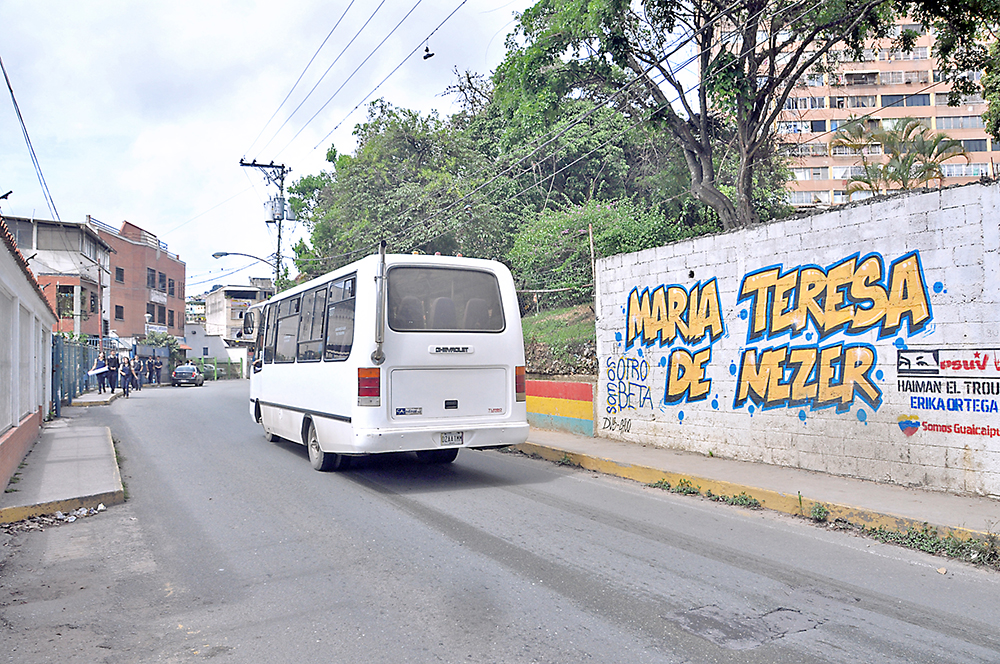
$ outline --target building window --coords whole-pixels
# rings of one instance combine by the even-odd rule
[[[150,317],[150,322],[155,320],[156,309],[156,305],[152,303],[147,303],[146,308],[146,312]]]
[[[175,279],[168,279],[168,285],[167,290],[168,296],[173,297],[175,296]]]
[[[119,283],[124,283],[125,279],[125,275],[124,268],[116,267],[115,270],[115,281]]]
[[[826,97],[810,97],[809,100],[811,109],[824,109],[826,106]]]
[[[90,294],[90,313],[94,314],[98,313],[98,297],[96,293],[92,292]]]
[[[981,116],[976,115],[974,116],[946,116],[937,118],[937,129],[954,129],[977,128],[984,128],[985,125]]]
[[[966,151],[971,152],[984,152],[988,151],[986,138],[982,139],[970,139],[962,140],[962,144]]]
[[[806,110],[809,106],[809,102],[808,98],[802,97],[791,97],[785,100],[784,110]]]
[[[812,167],[810,168],[793,168],[792,172],[795,179],[800,181],[815,180],[827,180],[829,171],[828,167]]]
[[[156,271],[151,268],[147,268],[147,276],[146,287],[149,289],[156,289]]]
[[[826,204],[830,203],[830,191],[788,191],[788,202],[793,205],[803,205]]]
[[[884,108],[888,108],[894,106],[902,106],[906,95],[898,94],[893,94],[891,95],[881,95],[883,109]]]
[[[208,357],[209,353],[209,348],[207,347],[203,347],[202,350],[202,354],[204,357]]]
[[[124,320],[124,307],[121,305],[115,305],[115,320]]]
[[[905,103],[906,107],[917,106],[930,106],[930,94],[915,94],[907,96]]]
[[[158,275],[158,289],[162,292],[167,292],[167,286],[166,275],[161,272]]]
[[[811,132],[816,133],[821,133],[826,131],[826,120],[810,120],[810,126]]]
[[[157,320],[156,318],[158,324],[163,325],[166,323],[166,310],[164,306],[158,306],[157,309]]]
[[[978,163],[968,164],[961,163],[957,164],[941,164],[944,177],[977,177],[989,175],[988,164],[982,163]]]
[[[168,327],[174,327],[175,323],[175,314],[174,310],[168,310],[167,315],[167,323]]]
[[[844,83],[847,85],[875,85],[877,82],[877,78],[878,74],[875,72],[849,72],[844,74]]]

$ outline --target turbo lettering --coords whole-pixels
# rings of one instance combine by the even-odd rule
[[[740,364],[734,407],[738,408],[750,401],[762,408],[809,405],[815,408],[834,406],[838,412],[847,411],[857,395],[874,409],[878,409],[882,401],[882,391],[872,380],[870,374],[877,360],[874,347],[864,344],[836,344],[826,347],[793,347],[785,346],[759,351],[755,348],[745,349]]]
[[[637,339],[642,345],[649,346],[658,340],[660,347],[672,344],[679,337],[685,344],[693,345],[701,342],[707,335],[713,343],[725,333],[721,315],[721,303],[715,278],[703,284],[697,283],[689,291],[680,285],[660,285],[652,291],[633,288],[629,296],[626,311],[626,349],[631,348]]]
[[[815,266],[800,266],[783,273],[780,265],[766,268],[744,275],[737,302],[750,301],[748,341],[768,339],[787,333],[794,337],[802,333],[812,320],[821,340],[841,330],[855,335],[878,326],[880,338],[897,334],[906,318],[910,335],[922,329],[933,317],[918,252],[913,252],[899,258],[891,264],[888,275],[884,272],[882,256],[870,254],[860,260],[854,255],[825,269]]]

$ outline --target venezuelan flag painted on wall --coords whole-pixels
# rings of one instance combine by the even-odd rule
[[[560,430],[593,437],[594,433],[593,386],[589,383],[529,380],[526,385],[527,393],[527,417],[529,424],[540,428]]]

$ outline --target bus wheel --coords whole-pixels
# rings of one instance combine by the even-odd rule
[[[314,424],[310,423],[309,427],[307,447],[310,460],[312,466],[315,470],[323,472],[343,470],[349,465],[349,458],[340,454],[324,452],[320,447],[318,443],[318,438]]]
[[[457,457],[459,452],[459,448],[449,448],[447,449],[429,450],[417,451],[416,454],[419,461],[430,464],[445,464],[453,462]]]

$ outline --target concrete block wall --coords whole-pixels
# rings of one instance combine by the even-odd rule
[[[995,184],[976,184],[938,191],[918,193],[598,260],[599,281],[597,435],[744,460],[778,464],[891,483],[1000,498],[1000,188]]]

